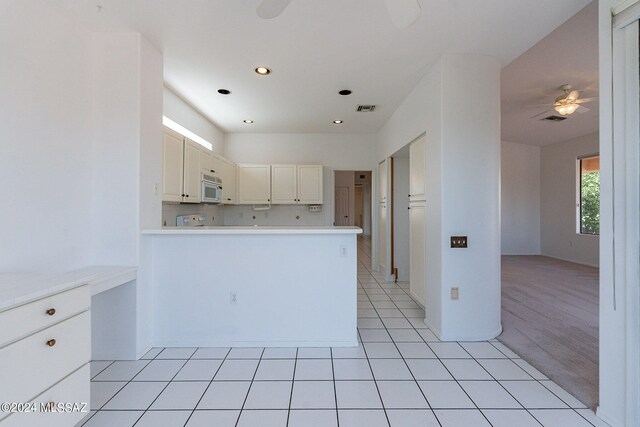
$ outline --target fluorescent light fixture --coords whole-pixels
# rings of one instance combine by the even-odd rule
[[[163,115],[163,125],[171,129],[185,137],[189,139],[210,150],[214,149],[213,148],[213,144],[209,142],[175,122]]]

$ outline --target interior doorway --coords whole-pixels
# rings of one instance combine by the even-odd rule
[[[362,228],[364,238],[371,238],[372,216],[372,190],[371,171],[360,171],[350,170],[348,171],[335,171],[334,180],[334,225],[339,226],[356,226]]]

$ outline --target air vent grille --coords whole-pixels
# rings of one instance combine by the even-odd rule
[[[371,112],[375,111],[376,107],[376,105],[358,105],[357,109],[355,110],[358,112]]]
[[[568,118],[566,117],[554,115],[551,115],[540,120],[545,121],[560,122],[565,120]]]

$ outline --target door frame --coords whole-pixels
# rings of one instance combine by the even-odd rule
[[[628,0],[613,8],[614,0],[604,1],[600,0],[600,99],[601,208],[600,283],[600,321],[599,404],[597,415],[612,426],[640,425],[640,410],[637,405],[640,398],[640,270],[639,256],[640,226],[639,188],[640,184],[640,130],[638,126],[639,102],[637,95],[640,89],[638,56],[640,52],[640,1]]]

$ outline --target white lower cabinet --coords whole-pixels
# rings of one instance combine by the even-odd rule
[[[426,260],[426,206],[425,202],[412,202],[409,207],[410,217],[410,293],[424,308],[426,299],[426,272],[425,268]]]
[[[90,365],[88,362],[52,387],[30,401],[37,406],[38,412],[20,413],[13,413],[0,423],[1,427],[19,427],[32,426],[65,427],[73,426],[85,417],[90,409]]]
[[[2,311],[0,317],[3,322],[8,322],[17,332],[13,334],[3,334],[0,343],[0,402],[37,403],[41,400],[56,403],[65,402],[89,402],[89,375],[88,366],[91,356],[91,335],[90,294],[88,284],[74,289]],[[53,426],[72,425],[86,415],[78,412],[72,414],[46,413],[12,413],[0,412],[0,425],[33,426]]]

